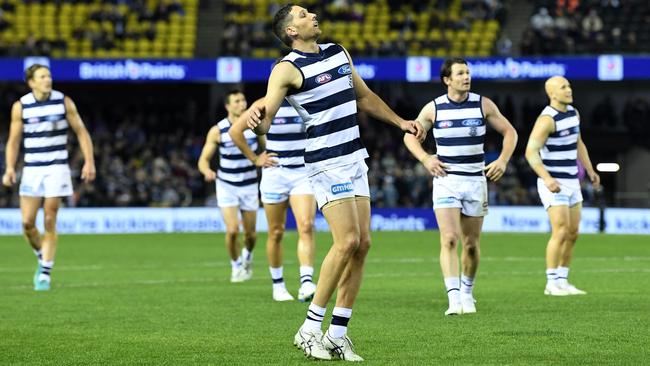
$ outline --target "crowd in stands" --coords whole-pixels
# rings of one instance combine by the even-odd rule
[[[83,87],[71,93],[94,141],[98,178],[94,184],[83,184],[79,178],[83,159],[74,138],[70,136],[70,163],[74,176],[75,194],[65,202],[70,206],[154,206],[159,207],[216,205],[213,184],[204,181],[196,166],[207,130],[214,121],[209,121],[209,91],[192,87],[153,94],[144,85],[120,96],[111,91],[100,93],[82,93]],[[373,207],[431,207],[432,180],[428,172],[412,158],[403,145],[401,132],[384,124],[369,120],[367,116],[360,114],[359,119],[363,140],[370,154],[369,164],[369,180]],[[523,148],[531,127],[530,121],[534,121],[542,106],[526,100],[518,105],[509,97],[492,98],[500,107],[504,115],[513,122],[520,135],[519,148],[510,163],[506,174],[498,184],[489,183],[489,201],[491,205],[537,205],[536,177],[523,158]],[[649,148],[650,129],[645,122],[650,120],[650,103],[645,99],[631,100],[619,109],[613,107],[611,99],[606,97],[591,111],[582,111],[591,129],[609,133],[624,131],[636,137],[636,143]],[[4,152],[8,129],[9,112],[12,103],[21,96],[25,89],[13,87],[0,87],[0,124],[0,170],[4,171]],[[488,131],[485,148],[487,163],[499,157],[500,135]],[[0,186],[0,207],[18,207],[17,187],[10,189]],[[397,100],[391,103],[399,115],[414,119],[418,112],[408,100]],[[593,204],[593,192],[585,181],[584,192],[587,206]],[[109,93],[113,99],[111,105],[99,105],[96,101],[106,99]],[[434,151],[433,139],[429,136],[425,144],[429,151]],[[226,114],[222,107],[216,114],[219,120]],[[178,92],[188,97],[178,99]]]
[[[359,56],[395,56],[418,55],[443,57],[452,54],[483,56],[491,55],[500,27],[505,20],[506,8],[501,0],[452,0],[428,1],[362,0],[363,1],[336,0],[322,1],[310,0],[300,3],[317,15],[323,34],[320,40],[324,43],[332,41],[343,44],[352,54]],[[223,33],[221,53],[225,55],[252,57],[277,57],[281,55],[280,44],[270,31],[271,15],[279,9],[277,3],[265,0],[251,2],[238,0],[226,0],[226,22]]]
[[[650,52],[650,30],[647,26],[650,21],[650,3],[646,0],[549,0],[545,1],[537,1],[537,9],[530,19],[530,24],[524,32],[521,47],[521,53],[525,55],[629,53]]]

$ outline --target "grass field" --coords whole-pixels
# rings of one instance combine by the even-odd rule
[[[0,364],[53,365],[80,364],[89,365],[140,364],[163,365],[210,365],[309,364],[292,343],[293,335],[305,317],[306,303],[274,303],[271,299],[271,282],[263,252],[264,234],[260,234],[252,281],[241,284],[229,284],[229,267],[221,234],[60,236],[60,247],[53,273],[53,289],[48,293],[35,293],[30,285],[36,261],[21,237],[0,237]],[[570,280],[589,295],[550,299],[542,294],[545,282],[543,254],[547,235],[529,234],[484,234],[482,242],[482,261],[475,290],[478,314],[444,318],[447,302],[437,260],[438,244],[436,232],[408,233],[375,233],[363,284],[349,328],[358,353],[372,365],[530,365],[650,364],[650,238],[637,236],[583,235],[579,240]],[[285,277],[289,290],[296,295],[298,282],[294,245],[286,245]],[[329,234],[318,234],[318,258],[322,258],[330,243]],[[294,243],[296,234],[288,232],[285,243]],[[331,305],[325,320],[329,324]]]

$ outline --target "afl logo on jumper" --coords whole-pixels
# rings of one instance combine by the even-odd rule
[[[453,122],[451,121],[441,121],[439,122],[438,123],[438,128],[448,128],[453,126]]]
[[[342,66],[338,69],[338,73],[342,75],[346,75],[351,73],[351,69],[350,65],[346,65],[348,64]]]
[[[275,118],[274,122],[277,124],[285,124],[287,122],[285,118]]]
[[[328,73],[324,73],[317,76],[316,76],[315,80],[317,84],[324,84],[328,82],[332,79],[332,75]]]

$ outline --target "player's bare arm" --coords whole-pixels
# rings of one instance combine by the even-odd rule
[[[434,176],[445,176],[446,165],[439,161],[436,155],[429,154],[422,146],[422,142],[416,138],[416,136],[412,134],[404,134],[404,143],[413,156]],[[435,119],[435,103],[432,101],[423,107],[416,120],[416,123],[420,124],[425,135],[433,126],[433,122]]]
[[[263,135],[258,135],[258,143],[262,152],[258,155],[249,146],[244,135],[244,131],[249,128],[247,124],[252,109],[254,109],[264,105],[264,97],[256,101],[250,106],[248,110],[244,111],[241,116],[237,119],[229,129],[229,133],[234,143],[239,149],[245,157],[259,167],[268,167],[277,165],[276,153],[269,153],[265,152],[266,140]]]
[[[577,145],[577,152],[578,158],[582,164],[592,184],[595,189],[599,189],[600,185],[600,177],[595,171],[591,162],[586,146],[583,141],[579,134]]]
[[[22,106],[20,102],[15,102],[12,107],[10,129],[6,147],[5,158],[6,168],[2,178],[3,185],[7,186],[11,186],[16,183],[16,179],[15,166],[19,152],[20,144],[22,137],[23,124],[22,119]]]
[[[484,97],[481,100],[481,106],[488,124],[495,130],[503,136],[501,153],[497,159],[485,167],[486,173],[486,177],[494,181],[498,181],[503,175],[507,169],[507,165],[516,147],[518,136],[516,131],[509,121],[502,115],[495,103],[488,98]]]
[[[298,69],[288,62],[279,62],[272,70],[267,87],[267,92],[262,105],[252,106],[249,110],[247,122],[248,127],[253,130],[256,134],[261,135],[266,134],[270,127],[272,121],[280,107],[284,98],[290,89],[297,89],[301,87],[303,82],[302,75]]]
[[[81,173],[81,178],[87,183],[92,182],[96,177],[96,171],[94,159],[93,145],[92,140],[78,112],[75,103],[68,96],[64,97],[64,102],[66,110],[66,118],[70,126],[75,133],[79,142],[80,148],[84,157],[84,164]]]
[[[351,72],[352,80],[357,100],[358,109],[367,113],[374,118],[386,123],[391,124],[399,128],[406,133],[413,134],[420,142],[424,141],[426,134],[421,125],[413,121],[407,121],[398,116],[384,101],[371,90],[368,87],[363,80],[358,74],[349,53],[345,50],[347,56],[351,67]]]
[[[198,168],[201,173],[204,177],[205,181],[210,182],[216,180],[217,176],[216,172],[210,168],[210,161],[214,155],[220,142],[221,138],[219,127],[215,125],[209,131],[207,135],[205,143],[202,149],[201,154],[198,161]]]
[[[560,192],[560,185],[558,181],[550,175],[544,166],[540,155],[540,151],[546,142],[550,134],[554,132],[555,128],[554,120],[549,115],[543,115],[538,117],[529,138],[526,149],[525,156],[530,166],[543,181],[546,187],[552,192],[556,193]]]

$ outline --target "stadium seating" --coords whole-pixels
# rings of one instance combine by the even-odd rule
[[[492,54],[501,26],[495,18],[495,12],[483,1],[410,1],[398,2],[386,0],[362,1],[332,1],[328,2],[306,0],[303,5],[318,15],[320,20],[319,24],[323,32],[322,41],[334,41],[342,44],[356,55],[381,56],[397,56],[412,55],[445,57],[449,55],[488,56]],[[240,31],[231,33],[252,35],[253,41],[249,47],[240,48],[232,47],[234,43],[225,36],[223,50],[226,54],[256,57],[278,57],[280,53],[277,42],[269,32],[271,19],[275,9],[271,0],[226,0],[226,28],[232,27]]]
[[[3,0],[2,5],[3,13],[2,17],[9,26],[0,28],[0,42],[12,49],[16,55],[37,54],[60,58],[114,58],[135,57],[160,58],[164,57],[183,58],[193,58],[196,38],[198,0],[147,0],[128,2],[101,0],[77,1],[61,1],[45,0],[37,1]]]

